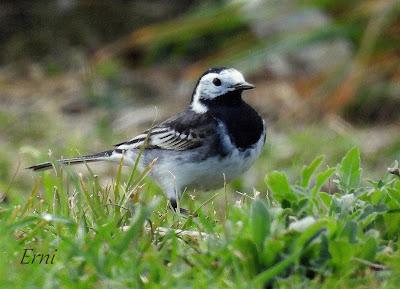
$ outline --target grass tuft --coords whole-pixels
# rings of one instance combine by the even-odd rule
[[[395,288],[399,283],[400,255],[398,247],[400,228],[400,178],[388,173],[377,180],[366,180],[361,177],[360,154],[357,148],[352,148],[337,166],[323,168],[324,157],[320,156],[298,171],[299,179],[291,182],[285,173],[276,171],[268,173],[263,190],[251,197],[238,200],[226,195],[227,188],[213,194],[206,201],[199,199],[185,200],[198,216],[185,217],[168,209],[167,200],[149,186],[145,178],[152,165],[140,173],[135,172],[125,176],[119,166],[112,185],[106,185],[91,171],[84,177],[57,167],[55,172],[43,172],[23,205],[0,204],[0,245],[3,256],[0,260],[0,288],[154,288],[158,286],[165,288],[310,288],[365,288],[369,286],[376,288]],[[33,258],[33,254],[48,254],[54,257],[53,264],[41,262],[41,256]],[[229,213],[219,207],[219,203],[229,206]]]

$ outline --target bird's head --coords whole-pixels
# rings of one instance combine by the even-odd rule
[[[208,110],[208,106],[213,104],[213,103],[221,105],[230,105],[235,101],[240,99],[242,91],[254,88],[255,86],[245,81],[244,77],[241,72],[233,68],[227,68],[223,67],[221,68],[210,68],[200,77],[193,92],[191,106],[193,110],[199,113],[203,113]]]

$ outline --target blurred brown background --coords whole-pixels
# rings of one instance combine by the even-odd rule
[[[67,156],[106,149],[115,143],[132,137],[147,127],[156,119],[160,121],[187,106],[196,79],[206,68],[214,66],[231,66],[241,70],[258,89],[245,94],[245,99],[258,108],[268,123],[268,144],[260,161],[242,180],[233,184],[238,188],[257,186],[269,170],[282,169],[297,177],[302,166],[321,154],[325,154],[332,165],[352,146],[360,146],[363,156],[364,174],[373,177],[383,175],[400,155],[400,1],[336,1],[332,0],[276,1],[128,1],[49,0],[45,1],[1,1],[0,7],[0,189],[5,189],[14,177],[15,186],[30,187],[34,177],[22,168],[30,164],[48,159],[49,148],[53,157]],[[110,173],[116,168],[106,166]]]

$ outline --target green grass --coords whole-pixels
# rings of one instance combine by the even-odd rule
[[[20,89],[5,94],[20,107],[0,109],[0,122],[3,126],[0,143],[0,288],[315,288],[400,288],[400,258],[398,237],[400,232],[400,178],[384,172],[392,161],[400,158],[400,140],[396,128],[384,124],[396,125],[397,79],[398,22],[399,8],[398,1],[387,1],[383,6],[371,1],[305,0],[287,7],[295,12],[306,7],[319,7],[332,21],[323,27],[300,32],[287,32],[264,38],[254,34],[258,21],[279,15],[270,4],[245,13],[237,4],[207,5],[141,28],[117,27],[121,34],[104,37],[83,27],[78,44],[85,48],[90,35],[90,51],[97,39],[118,39],[132,29],[131,41],[98,42],[99,47],[106,44],[105,55],[134,55],[133,73],[141,73],[142,67],[154,65],[163,80],[163,67],[178,67],[182,75],[192,80],[205,67],[221,64],[235,66],[248,73],[264,67],[266,57],[276,53],[292,53],[301,48],[339,38],[349,41],[354,58],[347,65],[361,66],[362,77],[354,83],[353,101],[339,105],[348,119],[365,126],[382,118],[380,128],[350,127],[341,122],[317,119],[315,123],[301,123],[291,114],[281,113],[287,106],[277,106],[279,121],[271,123],[267,147],[260,159],[245,176],[219,191],[207,193],[186,192],[181,206],[199,214],[195,218],[177,214],[168,209],[166,199],[155,185],[142,174],[116,167],[110,180],[110,169],[96,175],[89,169],[81,176],[72,168],[59,168],[55,171],[36,174],[21,170],[24,166],[48,159],[47,148],[52,148],[52,158],[102,150],[133,133],[130,129],[115,130],[112,122],[121,109],[154,102],[140,86],[148,87],[133,77],[133,84],[124,77],[132,73],[124,64],[128,58],[112,58],[93,63],[67,44],[62,54],[51,33],[38,37],[34,27],[29,36],[5,42],[11,60],[57,51],[42,60],[43,71],[47,76],[37,78],[33,87],[28,80],[24,95],[31,96],[37,87],[49,98],[32,107],[19,96],[25,82],[10,83]],[[79,101],[90,107],[77,114],[65,113],[55,99],[70,98],[69,93],[40,89],[39,81],[53,85],[54,80],[75,66],[89,70],[75,88]],[[307,95],[323,103],[352,76],[348,67],[327,74]],[[38,20],[40,30],[53,31],[65,38],[56,24],[43,25],[46,14],[27,17]],[[32,261],[32,252],[47,254],[54,264],[39,264],[41,257],[32,264],[19,263]],[[325,116],[322,106],[310,104],[309,112]],[[296,88],[294,78],[281,80]],[[259,70],[260,85],[267,80]],[[84,128],[69,129],[83,123]],[[22,66],[23,75],[30,70]],[[162,81],[150,85],[155,89]],[[97,21],[111,26],[110,21]],[[28,47],[37,42],[35,50]],[[5,192],[8,201],[2,201]]]
[[[166,200],[154,186],[144,179],[146,172],[125,175],[119,166],[111,183],[106,184],[88,168],[87,176],[78,175],[69,169],[46,172],[37,177],[37,182],[30,195],[19,205],[2,203],[0,209],[0,288],[399,288],[400,252],[398,247],[400,228],[400,178],[387,174],[374,181],[362,179],[359,150],[355,147],[345,155],[338,165],[327,167],[322,156],[316,158],[311,164],[298,169],[298,178],[292,182],[281,170],[268,173],[261,192],[236,194],[227,189],[192,199],[186,194],[181,205],[197,213],[197,217],[183,216],[168,209]],[[25,249],[32,249],[37,253],[54,255],[54,264],[39,264],[39,258],[32,264],[20,264]],[[26,263],[32,261],[32,251],[27,251]]]

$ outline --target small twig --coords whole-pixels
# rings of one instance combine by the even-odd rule
[[[190,230],[174,229],[165,227],[161,227],[155,228],[152,226],[146,226],[145,229],[146,232],[159,235],[160,236],[165,236],[169,233],[171,232],[175,233],[178,237],[182,237],[201,238],[206,238],[210,237],[210,234],[203,232]],[[121,229],[125,233],[128,229],[129,231],[130,226],[122,226]]]
[[[107,203],[103,205],[106,206],[113,206],[124,209],[124,210],[129,211],[129,209],[121,205],[116,204],[112,203]]]
[[[353,260],[367,266],[372,269],[377,271],[386,270],[388,269],[388,267],[384,265],[371,262],[367,260],[362,259],[355,257],[351,259]]]
[[[243,197],[250,198],[248,199],[255,200],[255,198],[248,195],[248,194],[240,192],[241,191],[236,191],[234,192],[242,196]]]
[[[187,236],[187,237],[196,238],[203,237],[201,238],[208,237],[209,237],[209,234],[203,232],[188,230],[174,229],[163,227],[159,227],[155,229],[154,228],[154,233],[159,234],[157,235],[163,236],[167,235],[171,231],[178,235],[182,237]],[[147,231],[151,232],[151,228],[146,228],[146,232]]]

